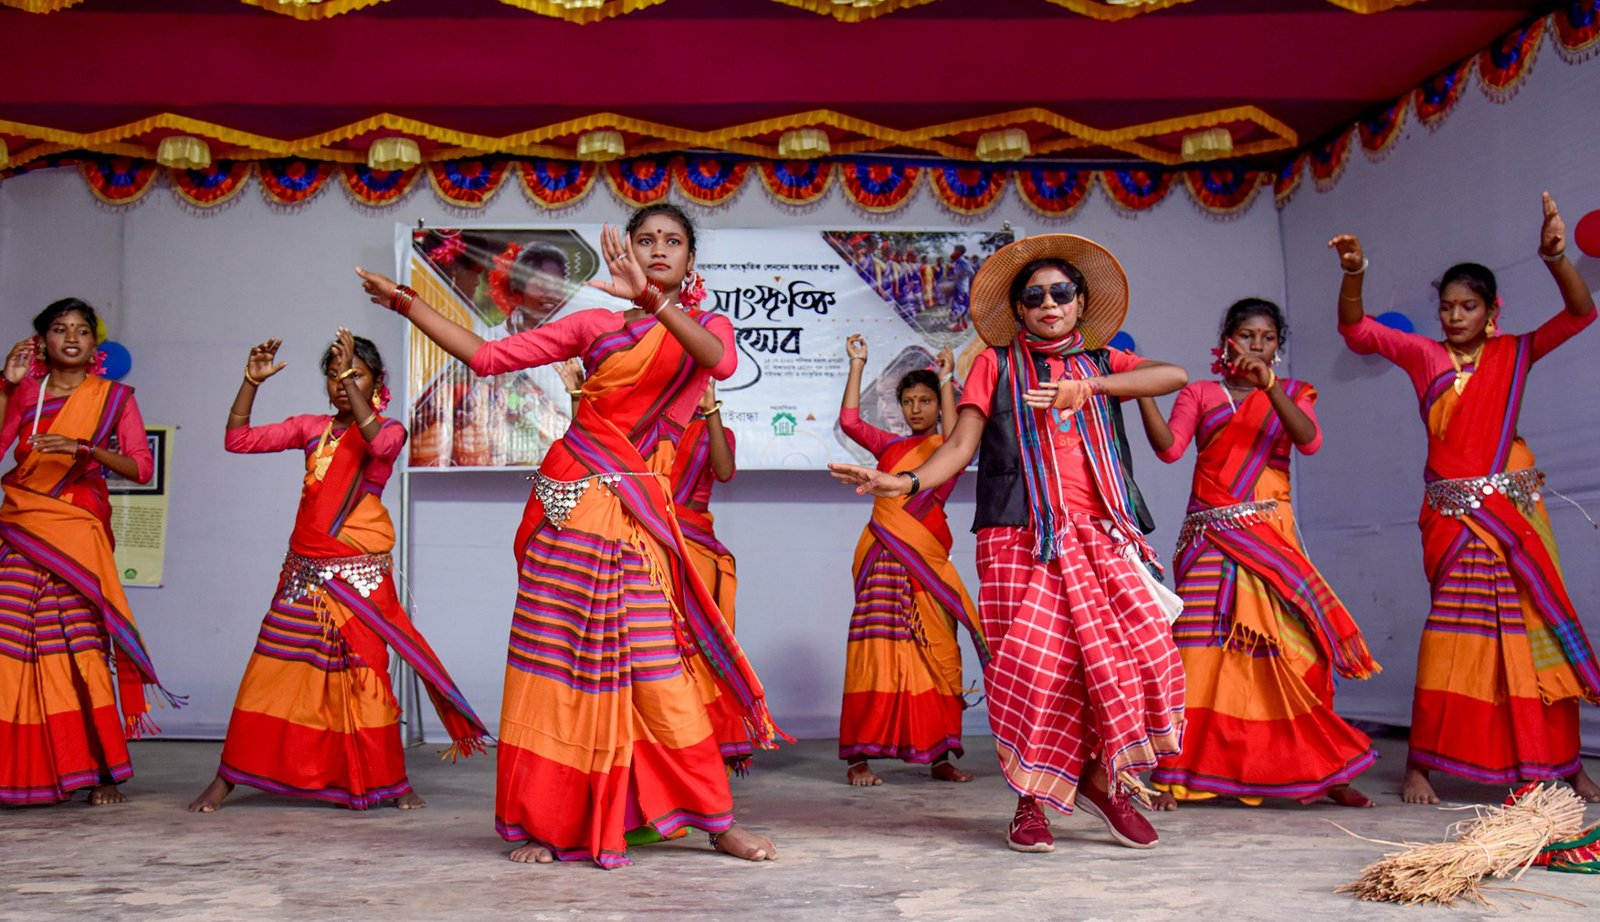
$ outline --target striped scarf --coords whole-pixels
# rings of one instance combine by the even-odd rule
[[[1075,329],[1063,339],[1048,341],[1023,330],[1009,347],[1011,396],[1035,540],[1035,558],[1045,563],[1058,557],[1066,508],[1054,440],[1041,438],[1038,423],[1042,411],[1032,411],[1023,400],[1025,392],[1041,385],[1033,356],[1062,356],[1067,367],[1063,380],[1100,375],[1100,369],[1086,353],[1082,333]],[[1079,432],[1098,490],[1124,540],[1133,542],[1143,560],[1155,560],[1155,553],[1144,540],[1132,513],[1117,441],[1110,420],[1108,398],[1096,393],[1072,416],[1070,425]]]

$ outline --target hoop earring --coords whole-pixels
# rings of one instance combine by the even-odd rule
[[[1275,353],[1274,357],[1271,364],[1274,366],[1280,365],[1283,360],[1283,353],[1280,351]]]

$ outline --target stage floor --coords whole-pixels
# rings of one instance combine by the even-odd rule
[[[387,808],[358,813],[278,798],[240,787],[219,814],[194,817],[183,808],[212,776],[220,743],[146,741],[134,745],[136,776],[126,787],[128,805],[92,809],[82,800],[53,807],[0,810],[0,920],[158,919],[165,920],[300,919],[468,920],[510,913],[521,919],[631,918],[648,913],[705,919],[827,918],[1200,920],[1213,919],[1367,920],[1445,918],[1426,908],[1359,903],[1331,892],[1389,849],[1345,835],[1334,821],[1363,836],[1390,841],[1437,841],[1464,814],[1398,803],[1403,741],[1379,741],[1384,756],[1359,785],[1381,803],[1371,811],[1291,804],[1194,806],[1154,818],[1164,841],[1151,852],[1119,848],[1092,819],[1055,817],[1056,852],[1022,855],[1006,850],[1003,834],[1016,800],[1001,780],[988,740],[975,738],[963,765],[979,777],[966,785],[932,782],[923,769],[875,761],[887,784],[871,789],[848,788],[832,741],[809,741],[760,755],[754,775],[734,781],[740,821],[777,839],[781,860],[753,866],[710,851],[704,835],[632,850],[634,866],[607,873],[585,862],[527,867],[505,860],[508,847],[492,832],[493,758],[441,764],[428,746],[409,753],[413,782],[430,807],[409,813]],[[1535,893],[1493,892],[1498,910],[1467,906],[1448,914],[1453,922],[1483,918],[1593,919],[1600,910],[1600,877],[1531,869],[1516,886]],[[1456,804],[1495,795],[1493,790],[1439,779],[1440,794]]]

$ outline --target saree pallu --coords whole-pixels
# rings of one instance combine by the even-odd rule
[[[561,860],[590,860],[607,869],[631,863],[624,852],[629,829],[672,838],[688,826],[719,833],[733,825],[730,781],[706,707],[701,683],[710,682],[735,705],[753,743],[768,749],[778,732],[768,716],[761,688],[688,555],[667,491],[674,450],[662,427],[663,409],[686,388],[704,387],[706,375],[657,321],[646,317],[598,339],[584,355],[591,370],[571,429],[545,456],[518,535],[519,589],[511,629],[497,770],[496,824],[505,840],[541,844]]]
[[[948,754],[962,755],[961,720],[964,707],[961,654],[955,632],[958,619],[976,634],[976,611],[949,557],[951,539],[939,494],[930,490],[913,497],[878,498],[856,549],[853,570],[856,599],[850,622],[839,736],[839,758],[893,758],[916,764],[932,763]],[[910,470],[925,462],[943,441],[939,435],[906,438],[890,444],[879,461],[879,469],[892,473]]]
[[[1420,646],[1409,753],[1414,764],[1489,783],[1564,778],[1579,768],[1579,701],[1600,702],[1600,670],[1564,585],[1546,511],[1540,500],[1521,506],[1496,491],[1459,516],[1445,516],[1425,502],[1419,520],[1432,603]],[[1532,469],[1535,460],[1515,431],[1531,357],[1529,337],[1496,336],[1486,342],[1479,365],[1458,396],[1452,387],[1454,373],[1443,375],[1425,394],[1424,411],[1430,437],[1426,475],[1429,482],[1483,477],[1494,473]]]
[[[703,419],[695,418],[684,430],[677,443],[672,469],[674,509],[684,539],[688,560],[710,593],[729,631],[735,632],[737,581],[735,558],[715,535],[714,517],[704,501],[696,497],[697,485],[711,481],[707,425]],[[700,685],[720,751],[731,769],[740,774],[747,773],[754,749],[736,705],[732,700],[719,693],[715,681],[701,681]],[[732,434],[727,436],[732,448]]]
[[[70,501],[86,490],[104,507],[104,482],[88,483],[88,467],[69,455],[42,454],[20,447],[18,464],[3,480],[5,500],[0,510],[0,804],[33,804],[65,801],[76,789],[126,781],[132,774],[126,740],[156,729],[149,719],[144,686],[151,686],[175,707],[182,701],[161,689],[124,595],[113,556],[109,525],[101,513]],[[67,398],[45,431],[106,446],[125,405],[132,400],[131,388],[91,376]]]
[[[1175,564],[1178,592],[1185,606],[1171,628],[1185,669],[1187,696],[1185,741],[1182,753],[1162,758],[1151,779],[1182,800],[1201,800],[1220,794],[1255,802],[1266,796],[1314,801],[1360,774],[1377,759],[1369,738],[1333,713],[1334,673],[1362,679],[1378,671],[1353,620],[1303,552],[1295,532],[1283,425],[1265,393],[1255,392],[1237,406],[1220,406],[1202,418],[1189,514],[1203,520],[1208,512],[1241,508],[1248,503],[1275,503],[1270,512],[1234,516],[1201,531],[1178,549]],[[1284,381],[1289,398],[1298,399],[1311,386],[1297,381]]]
[[[1086,764],[1099,759],[1115,779],[1155,767],[1158,757],[1179,752],[1184,723],[1185,677],[1169,632],[1167,614],[1152,596],[1136,561],[1122,551],[1112,527],[1081,514],[1067,514],[1057,534],[1057,556],[1045,563],[1035,558],[1036,536],[1030,527],[991,527],[978,531],[979,615],[991,656],[985,673],[990,723],[1007,783],[1020,795],[1032,796],[1070,815]]]
[[[350,426],[336,442],[327,439],[308,455],[305,487],[283,574],[240,684],[217,774],[225,780],[279,794],[334,803],[352,809],[366,809],[410,793],[399,723],[401,712],[390,683],[388,649],[391,645],[421,678],[453,742],[447,756],[482,751],[487,732],[400,605],[387,557],[394,544],[393,527],[376,491],[360,477],[370,451],[358,428]]]

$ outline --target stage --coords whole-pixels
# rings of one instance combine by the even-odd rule
[[[781,859],[754,866],[711,851],[698,831],[676,842],[629,850],[635,865],[609,873],[589,864],[521,865],[506,861],[508,846],[493,834],[493,758],[441,764],[430,746],[409,751],[413,783],[430,805],[422,811],[374,810],[358,814],[239,788],[220,813],[196,817],[183,809],[213,774],[220,744],[153,740],[133,745],[136,774],[123,807],[89,808],[82,799],[57,807],[0,810],[0,920],[156,919],[167,920],[302,919],[469,920],[513,914],[522,919],[672,917],[745,918],[1205,920],[1213,918],[1323,920],[1433,919],[1440,910],[1366,903],[1331,892],[1389,849],[1345,835],[1333,822],[1374,840],[1438,841],[1447,825],[1468,815],[1398,802],[1404,741],[1380,740],[1383,757],[1357,784],[1381,804],[1371,811],[1291,804],[1192,806],[1154,818],[1163,843],[1151,852],[1117,847],[1096,820],[1054,817],[1057,848],[1053,854],[1016,854],[1005,847],[1004,834],[1015,800],[1000,778],[988,739],[974,736],[963,766],[979,775],[966,785],[932,782],[921,768],[874,761],[887,784],[877,788],[848,788],[832,741],[808,741],[760,756],[753,776],[734,780],[740,820],[777,840]],[[1515,887],[1589,905],[1585,908],[1525,892],[1493,892],[1498,910],[1462,905],[1448,915],[1455,922],[1522,915],[1542,921],[1591,918],[1600,902],[1600,879],[1534,868]],[[1446,807],[1492,792],[1435,776]]]

